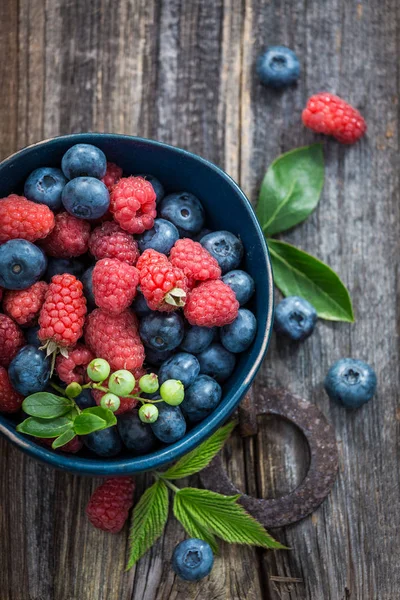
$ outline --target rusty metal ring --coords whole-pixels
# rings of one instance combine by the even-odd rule
[[[310,452],[310,462],[308,471],[302,483],[292,492],[284,496],[274,499],[259,499],[243,494],[235,487],[224,469],[220,454],[213,460],[209,466],[200,473],[201,481],[205,488],[226,495],[241,494],[240,503],[267,528],[281,527],[297,522],[311,513],[320,505],[330,492],[336,478],[338,467],[338,452],[333,429],[319,409],[313,404],[283,389],[266,389],[252,400],[253,405],[252,410],[253,415],[271,414],[280,416],[290,421],[298,427],[307,440]]]

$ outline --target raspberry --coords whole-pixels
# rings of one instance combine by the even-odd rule
[[[121,228],[131,233],[139,234],[153,227],[156,214],[156,195],[152,186],[148,181],[141,177],[136,177],[133,176],[120,179],[118,183],[114,185],[110,195],[110,209],[113,214],[116,221],[120,224]]]
[[[194,288],[189,294],[187,302],[184,311],[185,316],[191,325],[196,325],[206,327],[221,326],[226,325],[234,321],[238,314],[239,304],[233,291],[229,286],[220,280],[202,282],[198,287]]]
[[[82,344],[78,343],[74,349],[68,353],[68,357],[59,355],[56,360],[56,371],[59,377],[64,383],[68,384],[75,382],[82,384],[84,383],[85,379],[87,365],[95,358],[91,351]]]
[[[3,303],[4,312],[16,321],[20,325],[31,325],[38,316],[44,301],[48,286],[46,282],[40,281],[23,290],[6,290]]]
[[[0,302],[2,300],[3,292],[3,288],[0,287]]]
[[[55,226],[51,234],[44,239],[40,244],[47,255],[59,258],[69,258],[79,256],[87,252],[90,233],[90,226],[89,222],[77,218],[67,212],[63,212],[56,215],[55,220]]]
[[[31,242],[44,238],[49,234],[54,227],[55,221],[53,212],[44,204],[38,204],[28,200],[25,197],[12,194],[7,197],[0,200],[0,244],[12,239],[24,239]]]
[[[135,267],[116,259],[110,259],[106,258],[98,261],[95,265],[92,276],[93,291],[96,305],[112,314],[118,314],[127,309],[134,299],[139,281],[139,272]]]
[[[129,309],[117,315],[111,315],[101,309],[96,309],[88,315],[85,332],[85,341],[96,357],[102,358],[108,361],[112,370],[125,369],[133,372],[143,365],[145,355],[143,346],[138,333],[138,323],[134,314]]]
[[[177,240],[172,248],[170,254],[170,262],[176,267],[180,268],[189,279],[197,281],[205,281],[213,279],[217,279],[221,277],[221,270],[216,259],[199,243],[187,238]]]
[[[133,496],[135,487],[134,480],[130,477],[121,477],[117,478],[107,479],[104,483],[97,488],[91,497],[86,509],[86,513],[92,525],[97,528],[112,533],[117,533],[121,531],[128,517],[129,511],[133,504]]]
[[[169,312],[185,305],[186,295],[188,290],[186,277],[181,269],[172,265],[164,255],[148,248],[141,256],[138,262],[140,277],[140,285],[141,291],[150,309],[165,312]]]
[[[363,136],[367,129],[365,121],[359,112],[339,97],[326,92],[323,92],[312,96],[308,101],[306,107],[303,111],[302,118],[304,125],[316,132],[334,136],[340,142],[347,144],[351,144],[355,142]]]
[[[58,452],[62,452],[71,453],[75,454],[81,450],[83,446],[82,440],[77,436],[69,442],[63,446],[54,451]],[[52,444],[55,438],[36,438],[35,442],[36,441],[47,447],[51,447]]]
[[[0,366],[7,367],[18,352],[26,343],[23,333],[19,327],[10,317],[0,313]]]
[[[16,392],[13,388],[10,382],[7,371],[4,367],[0,366],[0,413],[13,413],[18,412],[24,399],[24,397]]]
[[[73,275],[66,273],[53,276],[47,291],[44,303],[40,312],[39,321],[40,328],[38,334],[39,339],[48,345],[53,341],[53,350],[58,347],[65,348],[72,348],[82,335],[83,328],[85,317],[87,311],[86,304],[86,300],[84,296],[82,283]],[[49,345],[49,353],[52,352]]]
[[[132,235],[121,229],[117,223],[113,222],[105,222],[104,224],[94,229],[89,239],[89,249],[93,256],[98,260],[105,258],[114,258],[127,263],[131,265],[135,264],[139,256],[138,246]]]
[[[107,168],[106,173],[101,180],[106,186],[110,193],[115,184],[121,179],[123,172],[122,168],[115,164],[111,162],[107,162]]]

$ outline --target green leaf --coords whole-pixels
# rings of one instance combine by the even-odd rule
[[[38,392],[25,398],[22,404],[22,407],[25,413],[31,416],[46,419],[52,419],[63,415],[70,411],[74,404],[74,402],[65,397],[61,397],[51,393],[45,392]]]
[[[59,448],[65,445],[70,442],[70,441],[76,437],[76,435],[73,429],[69,429],[62,434],[54,440],[52,444],[52,448],[55,449]]]
[[[74,423],[74,430],[77,435],[86,435],[95,431],[101,430],[107,428],[107,424],[105,420],[98,416],[93,414],[88,414],[83,412],[75,418]]]
[[[187,504],[180,494],[176,494],[174,497],[173,511],[176,518],[182,525],[190,537],[198,538],[207,541],[215,554],[219,552],[218,544],[212,531],[199,520],[197,515],[193,511],[190,505]]]
[[[146,490],[134,508],[132,516],[132,520],[130,532],[130,550],[127,569],[129,569],[142,557],[161,535],[167,521],[169,504],[168,490],[165,484],[162,480],[157,480],[153,485]]]
[[[181,506],[184,505],[191,515],[195,515],[201,526],[227,542],[259,546],[265,548],[281,549],[286,548],[271,537],[261,524],[248,513],[237,501],[240,495],[226,496],[207,490],[202,490],[188,487],[177,491],[175,497],[175,502],[179,502]]]
[[[314,306],[320,318],[336,321],[354,322],[354,315],[350,296],[348,291],[338,276],[329,266],[307,253],[285,242],[267,239],[271,257],[275,283],[285,296],[297,295],[306,299]]]
[[[104,408],[100,406],[96,406],[82,410],[82,414],[88,414],[98,416],[106,422],[106,427],[114,426],[117,422],[117,419],[113,411]]]
[[[324,182],[324,163],[321,143],[298,148],[279,156],[268,169],[262,182],[256,213],[265,234],[272,235],[286,230],[303,221],[317,206]]]
[[[36,437],[49,438],[54,438],[59,436],[73,427],[73,421],[67,417],[63,416],[52,420],[42,419],[35,417],[30,417],[19,424],[16,428],[18,432]]]
[[[187,477],[196,473],[205,468],[222,448],[224,444],[237,424],[237,421],[231,421],[226,425],[217,430],[212,436],[192,451],[187,454],[165,472],[161,474],[163,478],[172,480]]]

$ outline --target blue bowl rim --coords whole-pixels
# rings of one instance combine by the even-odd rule
[[[0,162],[1,167],[13,162],[17,158],[21,158],[32,149],[60,140],[71,141],[71,143],[84,143],[86,138],[104,139],[108,138],[123,139],[151,145],[173,151],[179,155],[189,157],[204,164],[226,180],[246,207],[264,252],[265,263],[269,284],[268,292],[269,296],[268,311],[261,347],[253,364],[243,381],[232,394],[223,411],[217,409],[205,420],[199,424],[178,442],[147,455],[118,459],[92,459],[58,454],[40,446],[32,440],[16,432],[14,428],[0,419],[0,432],[11,442],[29,455],[56,468],[82,475],[99,476],[119,476],[154,470],[177,460],[198,446],[223,424],[238,405],[250,386],[262,362],[268,347],[272,331],[274,303],[272,266],[267,245],[260,226],[250,202],[236,182],[218,166],[204,158],[189,151],[155,140],[122,134],[87,132],[53,137],[30,145],[14,153]]]

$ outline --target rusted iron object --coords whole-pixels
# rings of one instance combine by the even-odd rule
[[[315,510],[329,494],[336,478],[338,467],[338,454],[336,441],[333,429],[319,409],[310,402],[292,394],[288,390],[266,388],[250,398],[240,409],[240,418],[244,424],[241,430],[245,436],[252,426],[256,432],[254,416],[263,415],[276,415],[286,419],[298,427],[305,437],[309,445],[310,461],[308,471],[302,483],[291,493],[275,499],[259,499],[243,494],[239,501],[253,516],[267,528],[281,527],[294,523],[304,518]],[[223,466],[221,457],[219,454],[200,474],[203,487],[226,495],[241,494],[229,478]],[[246,406],[254,414],[246,416]]]

